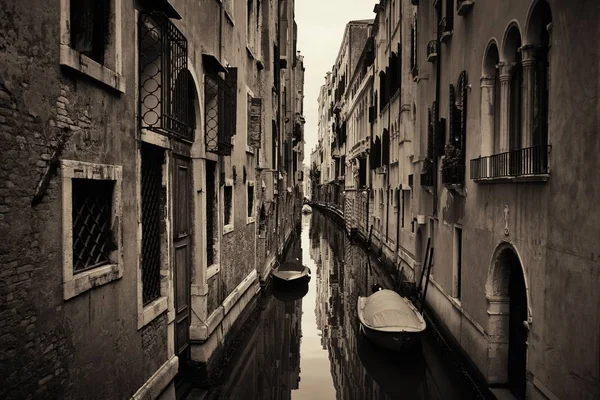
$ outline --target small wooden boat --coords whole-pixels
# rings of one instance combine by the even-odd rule
[[[273,274],[276,284],[290,284],[294,283],[300,284],[309,281],[311,272],[309,268],[305,266],[298,262],[290,261],[286,261],[273,270]]]
[[[285,303],[294,302],[301,299],[308,293],[309,289],[309,284],[308,280],[305,280],[301,283],[288,288],[287,286],[283,287],[286,284],[277,285],[273,290],[273,296],[278,300]]]
[[[410,301],[391,290],[384,289],[374,293],[368,297],[358,297],[357,311],[362,330],[371,341],[392,351],[404,351],[412,348],[420,342],[420,335],[426,329],[426,324],[422,316]]]
[[[312,213],[312,208],[307,204],[305,204],[302,208],[302,213],[304,214],[308,214]]]

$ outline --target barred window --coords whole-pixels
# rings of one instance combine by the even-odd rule
[[[205,137],[206,151],[221,155],[231,155],[232,143],[232,138],[236,132],[236,126],[237,116],[236,112],[237,96],[237,68],[228,68],[228,72],[225,75],[225,80],[216,74],[205,75]]]
[[[158,147],[143,143],[142,147],[141,178],[142,237],[142,281],[143,303],[145,305],[159,297],[161,293],[160,271],[161,267],[161,224],[163,220],[164,207],[166,196],[166,192],[162,182],[162,178],[164,159],[164,150]]]
[[[110,253],[117,248],[113,240],[111,225],[114,181],[79,179],[72,179],[72,210],[73,258],[73,271],[77,273],[110,263]]]
[[[111,9],[111,0],[75,0],[70,2],[70,37],[71,47],[100,64],[104,64],[106,46],[109,42],[109,25]]]

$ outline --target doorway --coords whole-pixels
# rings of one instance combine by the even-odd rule
[[[173,229],[174,267],[175,281],[175,309],[176,313],[175,324],[175,353],[182,360],[187,360],[189,356],[189,342],[190,308],[191,299],[190,295],[191,275],[190,277],[191,264],[192,233],[191,229],[192,205],[191,199],[192,193],[192,176],[190,159],[174,155],[173,160],[173,200],[172,207],[174,224]]]

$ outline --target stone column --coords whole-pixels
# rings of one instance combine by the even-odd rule
[[[534,113],[533,104],[534,106],[534,81],[535,59],[536,47],[532,45],[526,45],[521,48],[522,54],[523,78],[523,112],[522,141],[521,139],[522,148],[527,148],[532,146],[532,129]]]
[[[500,96],[500,110],[501,114],[500,121],[500,138],[499,142],[500,146],[499,152],[507,152],[509,148],[510,111],[510,82],[513,68],[515,64],[514,62],[503,62],[499,64],[500,74],[501,93]]]
[[[494,154],[494,137],[500,134],[500,132],[494,132],[494,116],[498,106],[495,102],[495,92],[494,77],[485,75],[480,77],[481,93],[481,156],[489,156]],[[487,175],[491,172],[490,158],[487,158]]]

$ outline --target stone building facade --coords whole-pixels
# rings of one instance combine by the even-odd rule
[[[295,49],[294,1],[227,0],[212,2],[106,0],[94,2],[65,0],[32,8],[27,2],[7,5],[2,27],[0,73],[0,146],[4,154],[0,171],[0,271],[0,398],[174,398],[176,384],[188,375],[198,379],[207,374],[243,320],[299,219],[302,196],[300,174],[303,151],[303,129],[294,130],[286,115],[302,123],[302,98],[283,102],[284,96],[302,92],[303,64]]]
[[[368,157],[372,172],[366,183],[366,223],[359,207],[344,208],[347,230],[357,230],[384,260],[402,269],[406,280],[418,286],[425,262],[432,269],[426,299],[431,315],[461,352],[479,380],[500,391],[510,391],[515,397],[533,399],[581,398],[590,399],[600,397],[598,285],[600,281],[594,238],[600,237],[599,214],[592,205],[600,199],[595,179],[581,172],[598,170],[596,130],[598,110],[597,89],[599,52],[590,50],[599,28],[600,6],[591,0],[574,3],[563,0],[508,1],[501,3],[483,0],[399,1],[400,15],[393,13],[395,1],[382,1],[375,7],[372,105],[376,116],[349,136],[350,160],[359,155],[361,138],[370,137]],[[382,102],[395,87],[382,80],[386,65],[390,11],[392,25],[400,18],[400,99],[393,108]],[[350,83],[350,98],[358,96],[351,90],[367,83]],[[398,110],[399,119],[396,131],[394,109]]]

